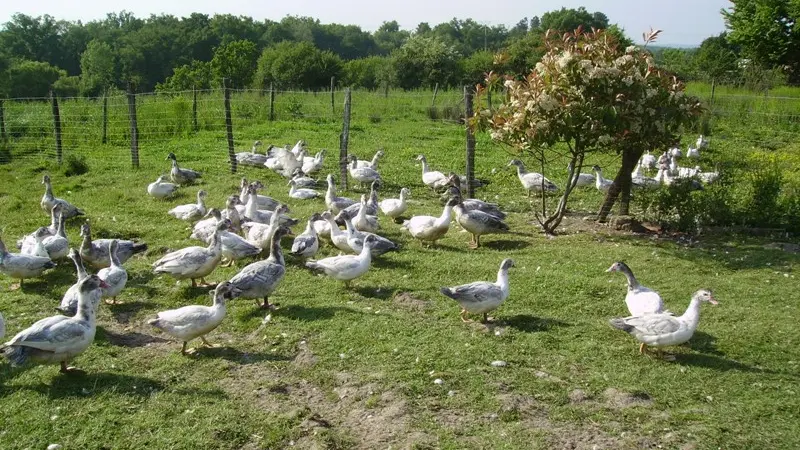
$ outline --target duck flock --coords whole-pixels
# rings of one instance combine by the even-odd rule
[[[338,196],[333,175],[326,175],[327,189],[324,194],[316,190],[317,182],[311,177],[322,169],[325,150],[308,157],[302,139],[293,148],[272,146],[264,153],[257,152],[262,143],[257,140],[250,151],[235,155],[239,164],[269,168],[289,180],[289,197],[300,202],[323,196],[326,210],[308,217],[304,231],[294,237],[290,252],[295,258],[302,258],[310,271],[342,281],[346,285],[369,271],[373,259],[402,248],[380,234],[379,214],[387,217],[424,246],[431,246],[448,233],[453,220],[471,236],[469,248],[479,248],[481,236],[510,231],[499,205],[461,196],[463,176],[431,170],[424,155],[417,156],[422,166],[422,185],[434,191],[444,192],[445,204],[439,215],[417,215],[403,220],[411,190],[402,187],[397,198],[377,199],[382,180],[378,165],[385,152],[379,150],[370,161],[350,156],[349,175],[370,191],[359,200]],[[290,206],[258,193],[264,186],[260,181],[241,180],[240,191],[227,197],[224,208],[206,207],[206,191],[198,189],[195,203],[175,206],[167,214],[193,224],[191,238],[204,243],[170,252],[151,264],[153,272],[204,286],[216,268],[255,258],[229,280],[215,284],[212,305],[191,305],[159,313],[147,323],[182,342],[181,353],[188,354],[187,343],[197,337],[207,346],[206,335],[220,325],[226,315],[226,301],[235,298],[252,298],[260,309],[275,309],[268,299],[279,287],[287,270],[280,241],[300,221],[290,216]],[[90,347],[94,339],[96,314],[102,300],[113,305],[129,280],[124,263],[134,255],[146,251],[146,243],[120,239],[93,239],[89,222],[81,224],[79,249],[71,248],[64,229],[65,220],[83,217],[85,211],[54,195],[49,175],[42,178],[45,190],[40,207],[50,215],[51,222],[16,241],[20,253],[10,253],[0,239],[0,272],[23,285],[25,279],[38,277],[66,257],[76,266],[76,282],[66,290],[55,316],[42,319],[10,338],[0,349],[12,365],[60,363],[62,372],[76,371],[67,364]],[[641,285],[624,262],[615,262],[607,272],[621,272],[629,281],[625,300],[630,316],[611,320],[610,324],[639,340],[641,354],[648,348],[682,344],[690,339],[698,325],[700,303],[717,303],[710,290],[697,290],[684,314],[678,317],[665,309],[660,294]],[[469,322],[469,313],[482,316],[483,321],[509,297],[509,270],[515,265],[512,259],[502,260],[495,281],[481,281],[441,288],[440,293],[460,304],[462,321]],[[672,168],[681,151],[673,148],[657,159],[647,152],[634,173],[634,185],[643,186],[666,184],[689,173]],[[179,166],[176,155],[170,152],[171,171],[146,187],[153,198],[163,199],[202,180],[201,172]],[[516,166],[520,182],[527,193],[538,190],[557,191],[557,186],[540,174],[526,171],[522,162],[514,159],[508,166]],[[578,184],[606,189],[610,184],[595,165],[595,175],[576,174]],[[314,259],[321,245],[331,245],[342,252],[337,256]],[[690,148],[686,157],[695,158],[708,143],[701,135],[695,148]],[[710,183],[716,178],[694,169],[689,176]],[[658,175],[652,179],[635,172],[658,166]],[[6,325],[0,313],[0,339],[5,333]],[[85,266],[99,271],[90,275]]]

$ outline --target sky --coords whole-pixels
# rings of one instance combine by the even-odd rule
[[[368,31],[376,30],[384,21],[397,20],[402,29],[414,29],[419,22],[428,22],[431,26],[457,18],[462,19],[471,18],[479,23],[512,26],[524,17],[540,16],[547,11],[584,6],[590,12],[601,11],[609,17],[610,22],[620,24],[634,41],[640,42],[642,33],[652,27],[664,30],[658,45],[698,46],[705,38],[724,32],[724,22],[719,11],[730,6],[730,0],[673,0],[663,1],[641,0],[559,0],[546,2],[525,0],[501,0],[497,3],[480,0],[407,0],[396,2],[376,0],[292,0],[288,1],[216,0],[138,0],[134,1],[104,0],[29,0],[21,1],[5,0],[0,3],[0,23],[6,23],[15,12],[35,16],[47,14],[61,20],[80,20],[84,22],[104,18],[107,12],[129,11],[138,17],[146,17],[152,14],[171,14],[177,16],[187,16],[191,13],[248,15],[259,21],[266,19],[277,21],[288,15],[311,16],[325,23],[356,24]]]

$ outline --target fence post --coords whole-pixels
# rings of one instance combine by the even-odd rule
[[[108,112],[108,99],[107,90],[104,90],[102,110],[102,144],[107,144],[107,134]]]
[[[437,97],[439,85],[438,82],[436,82],[434,90],[432,100],[431,108],[435,107],[436,97]]]
[[[466,145],[466,166],[467,188],[467,198],[474,198],[474,167],[475,143],[475,138],[471,127],[469,121],[473,114],[473,94],[469,85],[464,87],[465,109]]]
[[[345,88],[345,99],[343,117],[343,126],[340,138],[340,158],[339,162],[340,170],[340,183],[343,189],[347,191],[348,183],[348,154],[349,132],[350,124],[351,102],[351,92],[350,88]]]
[[[231,113],[229,80],[227,78],[223,78],[224,102],[225,114],[226,132],[227,138],[229,159],[232,173],[237,173],[237,162],[235,154]]]
[[[387,98],[388,98],[389,92],[389,82],[387,81],[384,85],[384,97]]]
[[[0,141],[1,139],[4,143],[5,142],[7,138],[4,120],[4,99],[0,99]]]
[[[274,121],[275,118],[274,113],[274,108],[275,94],[274,85],[271,81],[270,86],[270,90],[269,111],[269,121]]]
[[[197,117],[197,91],[195,86],[192,87],[193,95],[192,112],[192,116],[193,130],[195,133],[199,131]]]
[[[57,97],[51,89],[50,95],[52,106],[52,111],[54,123],[54,131],[56,147],[57,162],[60,166],[62,162],[62,151],[61,128],[61,124],[60,115]]]
[[[335,76],[331,76],[330,92],[331,98],[331,103],[332,115],[335,115]]]
[[[134,91],[133,83],[129,81],[127,84],[127,95],[129,114],[131,137],[131,156],[132,166],[135,168],[139,168],[139,158],[138,135],[138,131],[136,107],[136,99]]]
[[[711,91],[710,104],[713,106],[715,94],[715,80],[716,79],[712,78],[711,85]]]

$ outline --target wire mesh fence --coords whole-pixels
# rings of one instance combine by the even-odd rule
[[[222,149],[226,147],[225,109],[222,89],[196,91],[141,93],[135,95],[139,146],[146,155],[148,148],[164,144],[179,145],[200,133]],[[270,124],[315,124],[333,127],[342,122],[344,91],[278,91],[249,89],[231,91],[231,114],[237,151],[246,150]],[[442,128],[463,128],[464,100],[463,91],[352,91],[352,122],[362,129],[371,125],[401,123],[410,124],[415,133],[443,137]],[[64,157],[81,156],[91,158],[98,149],[107,149],[106,157],[130,160],[131,118],[127,95],[123,93],[104,97],[59,98],[62,149]],[[749,130],[726,137],[749,145],[755,145],[765,140],[796,141],[800,136],[800,97],[738,94],[725,92],[714,95],[707,91],[694,92],[708,105],[710,125],[714,130]],[[55,122],[50,98],[13,98],[1,102],[0,163],[27,158],[39,158],[56,161]],[[458,134],[446,132],[451,146],[458,143]]]

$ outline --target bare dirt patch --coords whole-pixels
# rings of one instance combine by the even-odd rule
[[[395,295],[393,299],[395,303],[407,309],[419,312],[423,311],[428,308],[430,302],[420,299],[414,296],[408,292],[400,292]]]
[[[603,395],[606,400],[606,405],[615,409],[621,409],[638,406],[643,406],[647,407],[652,406],[652,400],[650,396],[643,392],[630,393],[618,390],[614,388],[609,388],[604,391]]]

